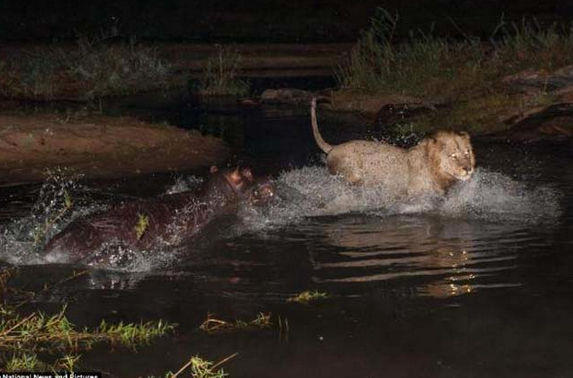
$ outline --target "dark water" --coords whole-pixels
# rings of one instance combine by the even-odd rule
[[[540,148],[475,143],[480,167],[473,182],[458,188],[440,205],[391,203],[380,191],[351,188],[325,173],[311,135],[307,109],[284,107],[246,108],[224,102],[197,103],[184,100],[176,104],[170,99],[152,109],[132,103],[126,111],[221,135],[238,151],[233,160],[253,166],[255,173],[275,176],[280,198],[267,210],[244,209],[239,216],[193,244],[184,246],[172,255],[169,250],[140,256],[131,266],[89,268],[85,274],[66,281],[79,267],[39,264],[22,232],[15,237],[14,228],[37,225],[30,215],[48,204],[31,209],[40,192],[39,186],[0,188],[0,200],[4,239],[1,246],[4,261],[16,255],[20,260],[13,286],[38,293],[31,305],[54,311],[67,302],[69,316],[76,324],[92,326],[105,321],[133,321],[163,318],[179,324],[176,335],[133,351],[100,347],[82,357],[81,366],[123,377],[159,375],[176,370],[195,354],[214,361],[239,352],[224,368],[235,377],[573,377],[573,269],[573,153],[556,147]],[[157,195],[172,188],[176,177],[159,175],[139,181],[127,180],[88,182],[72,190],[82,198],[80,212],[128,197]],[[210,312],[223,320],[252,319],[260,312],[271,312],[274,325],[271,329],[214,336],[205,335],[196,329]],[[336,143],[347,138],[376,136],[377,130],[354,123],[320,117],[326,139]],[[286,299],[307,289],[330,293],[329,299],[308,305],[288,303]],[[179,180],[181,188],[193,186],[193,181]],[[47,281],[51,289],[42,290]]]

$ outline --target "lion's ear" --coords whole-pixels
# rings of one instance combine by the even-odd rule
[[[468,139],[470,138],[469,132],[468,134],[466,131],[459,131],[456,133],[460,136],[462,136]]]

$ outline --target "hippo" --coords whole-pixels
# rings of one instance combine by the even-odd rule
[[[94,254],[100,253],[109,244],[132,250],[148,250],[163,246],[176,245],[195,236],[216,218],[235,214],[241,202],[257,205],[267,202],[273,195],[273,187],[269,179],[255,180],[249,169],[219,170],[212,168],[211,173],[198,193],[187,192],[165,195],[152,199],[130,201],[116,205],[101,213],[94,214],[75,220],[47,243],[44,249],[46,262],[71,263],[83,263],[92,259]],[[107,262],[114,256],[106,256]]]

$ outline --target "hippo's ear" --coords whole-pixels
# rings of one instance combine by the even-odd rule
[[[218,172],[219,170],[216,166],[212,165],[214,166],[211,166],[209,172],[212,174]]]
[[[253,181],[253,176],[251,171],[250,168],[245,168],[241,170],[241,175],[246,178],[250,181]]]

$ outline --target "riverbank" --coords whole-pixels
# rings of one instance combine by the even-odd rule
[[[231,44],[223,46],[214,44],[169,43],[149,44],[108,43],[105,39],[94,41],[80,37],[76,43],[56,44],[24,44],[0,46],[0,98],[20,100],[49,101],[65,100],[72,101],[88,101],[102,97],[124,95],[166,88],[191,86],[205,77],[208,65],[221,64],[224,71],[229,71],[228,61],[219,62],[218,58],[222,48],[232,52],[237,59],[239,67],[232,67],[231,75],[247,81],[251,79],[331,76],[348,55],[352,44]]]
[[[78,173],[87,178],[106,177],[123,177],[158,172],[196,169],[222,163],[230,154],[229,148],[220,139],[204,136],[196,131],[189,131],[163,124],[151,124],[127,117],[110,117],[99,115],[82,116],[65,118],[60,115],[50,113],[42,114],[6,114],[0,114],[0,184],[6,183],[40,181],[46,178],[47,170],[59,168],[65,169],[71,173]]]

